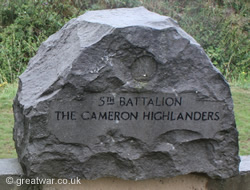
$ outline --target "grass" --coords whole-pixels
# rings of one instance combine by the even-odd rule
[[[250,155],[250,89],[244,89],[237,87],[232,87],[232,92],[234,103],[234,109],[237,127],[239,132],[239,141],[240,151],[240,155]]]
[[[16,93],[17,87],[17,83],[13,84],[7,84],[0,86],[0,158],[13,158],[17,157],[12,136],[13,129],[14,123],[12,107],[12,103]],[[238,84],[232,84],[232,93],[235,107],[234,108],[237,126],[239,133],[240,155],[250,155],[250,88],[242,88],[238,87]]]
[[[250,89],[250,75],[246,76],[245,77],[246,73],[244,72],[243,72],[239,74],[237,78],[232,78],[231,80],[231,84],[232,82],[231,86],[240,88],[245,89]]]
[[[14,121],[12,107],[13,100],[16,93],[17,88],[17,84],[7,84],[5,85],[0,87],[0,158],[12,158],[17,157],[12,136],[13,131]]]

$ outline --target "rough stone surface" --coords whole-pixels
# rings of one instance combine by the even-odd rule
[[[0,159],[0,184],[1,190],[61,190],[66,189],[75,190],[87,188],[88,190],[93,189],[106,189],[110,190],[113,189],[117,190],[130,189],[142,190],[149,189],[149,190],[162,189],[166,190],[167,189],[175,190],[180,189],[191,189],[218,190],[249,190],[250,184],[250,156],[241,156],[240,169],[240,174],[234,177],[225,179],[212,179],[203,175],[196,174],[192,174],[180,176],[172,178],[164,178],[143,180],[139,181],[129,180],[121,180],[114,177],[112,178],[103,178],[96,180],[81,180],[81,184],[76,185],[76,184],[61,185],[54,183],[51,185],[49,183],[42,185],[26,183],[25,182],[21,185],[21,179],[27,180],[26,179],[22,170],[20,164],[17,159]],[[14,183],[12,184],[7,184],[6,181],[8,181],[8,183],[12,182],[12,178]],[[19,182],[15,181],[19,179]]]
[[[45,177],[70,178],[79,177],[89,179],[112,176],[135,180],[160,177],[169,177],[191,173],[204,173],[213,178],[227,178],[238,174],[239,165],[238,148],[238,135],[235,124],[232,99],[229,86],[219,71],[214,67],[202,48],[193,38],[186,33],[170,18],[150,12],[142,7],[137,8],[92,11],[70,21],[59,31],[47,39],[40,47],[36,56],[31,59],[28,68],[20,77],[19,88],[14,103],[15,122],[14,131],[14,138],[19,160],[26,175],[32,177]]]

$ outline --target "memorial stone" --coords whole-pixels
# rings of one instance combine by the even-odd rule
[[[113,176],[125,179],[137,180],[161,177],[170,177],[192,173],[198,173],[205,174],[213,178],[227,178],[238,174],[239,159],[238,152],[238,134],[236,128],[233,109],[233,103],[229,86],[221,74],[213,65],[202,48],[193,38],[180,28],[176,22],[170,18],[149,11],[142,7],[107,10],[90,11],[79,17],[70,21],[60,30],[48,38],[40,47],[36,55],[30,60],[27,70],[20,76],[18,92],[14,101],[14,112],[15,116],[14,137],[18,158],[27,176],[32,177],[79,178],[92,179]]]

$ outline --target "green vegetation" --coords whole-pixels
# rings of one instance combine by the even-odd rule
[[[250,75],[246,76],[246,74],[247,73],[243,72],[241,74],[240,73],[238,78],[234,78],[233,76],[232,80],[232,86],[245,89],[250,89]]]
[[[59,30],[69,19],[75,16],[74,14],[77,10],[73,7],[69,5],[68,1],[61,1],[57,0],[53,1],[45,1],[23,0],[0,0],[0,83],[4,82],[14,82],[19,75],[24,71],[30,58],[34,56],[38,48],[43,41],[47,39],[47,37]]]
[[[234,108],[236,120],[237,127],[239,132],[239,138],[240,154],[243,155],[250,155],[250,108],[250,89],[248,89],[248,90],[235,87],[233,89],[232,87],[232,92],[234,103]]]
[[[14,146],[13,135],[14,118],[13,117],[12,105],[15,94],[16,94],[17,86],[16,84],[5,84],[4,86],[0,86],[0,158],[12,158],[16,157],[16,154]]]
[[[70,19],[84,13],[87,10],[126,7],[144,6],[150,10],[165,15],[170,16],[177,20],[182,28],[190,34],[202,45],[214,64],[219,68],[229,81],[234,81],[240,78],[245,78],[249,77],[250,65],[250,42],[249,38],[250,20],[250,2],[247,0],[193,0],[191,1],[181,0],[93,0],[31,0],[0,0],[0,83],[7,82],[12,83],[23,72],[27,65],[29,60],[36,52],[41,43],[49,36],[58,30]]]

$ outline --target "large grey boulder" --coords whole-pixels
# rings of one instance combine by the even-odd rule
[[[47,39],[40,47],[35,57],[30,60],[27,70],[20,76],[19,87],[14,103],[15,122],[14,131],[14,138],[19,160],[26,175],[32,177],[46,177],[69,178],[79,177],[89,179],[111,176],[135,180],[160,177],[169,177],[191,173],[203,173],[213,178],[227,178],[238,174],[239,157],[238,152],[238,135],[235,124],[232,99],[229,86],[219,71],[214,67],[202,48],[195,40],[181,29],[175,21],[168,17],[159,15],[139,6],[139,8],[90,11],[79,17],[70,21],[59,31]]]

